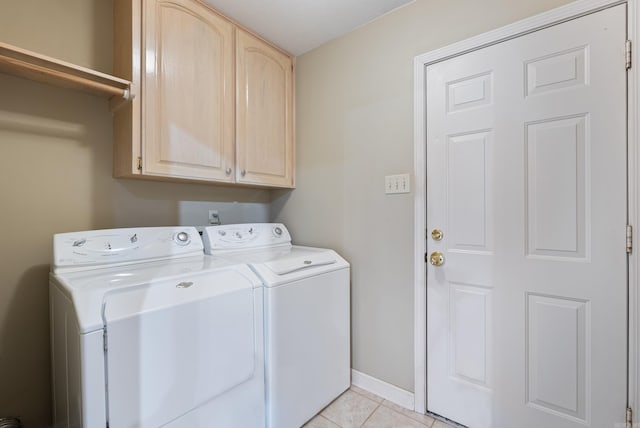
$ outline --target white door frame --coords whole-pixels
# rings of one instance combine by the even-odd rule
[[[426,223],[426,85],[426,66],[438,62],[511,39],[612,6],[626,3],[628,7],[628,37],[632,42],[632,56],[634,63],[627,75],[628,122],[628,222],[636,230],[640,230],[640,151],[637,146],[640,141],[640,46],[640,0],[579,0],[572,3],[418,56],[414,60],[414,163],[415,183],[414,206],[414,399],[416,412],[426,413],[426,318],[427,314],[426,289],[426,265],[425,260],[427,236]],[[640,325],[640,246],[632,252],[629,261],[629,296],[628,345],[629,349],[628,386],[628,406],[636,412],[640,407]]]

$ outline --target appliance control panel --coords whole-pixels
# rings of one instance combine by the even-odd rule
[[[213,251],[232,250],[245,250],[280,246],[291,245],[291,237],[286,227],[280,223],[253,223],[251,224],[238,224],[211,226],[204,227],[201,229],[205,252],[209,253]]]
[[[147,228],[132,228],[112,229],[62,233],[54,235],[53,242],[53,251],[54,255],[53,266],[54,270],[69,267],[97,267],[124,264],[186,256],[196,254],[203,254],[203,245],[197,231],[194,227],[149,227]]]

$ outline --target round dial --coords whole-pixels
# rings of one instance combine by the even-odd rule
[[[179,245],[186,245],[190,242],[190,238],[188,233],[184,232],[180,232],[175,235],[175,242]]]

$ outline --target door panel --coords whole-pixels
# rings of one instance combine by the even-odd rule
[[[581,420],[586,420],[586,393],[587,365],[588,359],[586,341],[591,335],[587,324],[590,302],[532,294],[527,294],[526,332],[527,342],[527,368],[526,377],[527,383],[526,402],[539,409],[554,412]]]
[[[587,206],[585,205],[586,185],[590,180],[590,167],[586,164],[587,136],[587,118],[585,114],[574,117],[525,124],[526,169],[527,175],[525,184],[527,229],[527,256],[572,257],[578,260],[584,260],[586,256],[586,232]]]
[[[294,167],[293,125],[293,63],[290,57],[246,32],[237,29],[236,61],[237,75],[237,100],[236,125],[237,141],[236,148],[238,169],[236,178],[239,183],[248,183],[289,187],[293,187]]]
[[[452,283],[450,289],[450,315],[451,337],[449,349],[451,368],[450,375],[462,382],[469,382],[489,389],[491,382],[490,373],[486,364],[491,360],[490,351],[486,345],[491,342],[490,337],[491,331],[487,328],[491,323],[491,290],[484,287]],[[467,357],[474,354],[474,358]]]
[[[490,189],[487,188],[486,177],[491,144],[491,134],[487,131],[452,136],[448,138],[448,169],[447,173],[448,177],[449,214],[448,222],[450,226],[452,249],[463,250],[489,251],[490,247],[487,237],[488,226],[486,213],[487,199],[490,195]]]
[[[145,65],[143,86],[145,93],[143,111],[145,125],[143,131],[143,174],[191,179],[233,182],[232,168],[234,164],[234,78],[233,24],[201,4],[186,0],[145,0]]]
[[[427,70],[427,227],[444,230],[443,240],[428,239],[428,252],[443,252],[446,261],[441,267],[428,266],[427,277],[427,402],[428,410],[474,428],[604,427],[623,422],[626,403],[626,260],[624,227],[626,223],[626,74],[624,66],[626,7],[621,5],[429,66]]]

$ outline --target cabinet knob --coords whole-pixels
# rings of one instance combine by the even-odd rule
[[[232,170],[229,166],[225,171],[226,175],[230,175],[232,171]]]
[[[245,177],[244,176],[246,175],[246,171],[247,170],[243,169],[241,171],[241,176]]]

